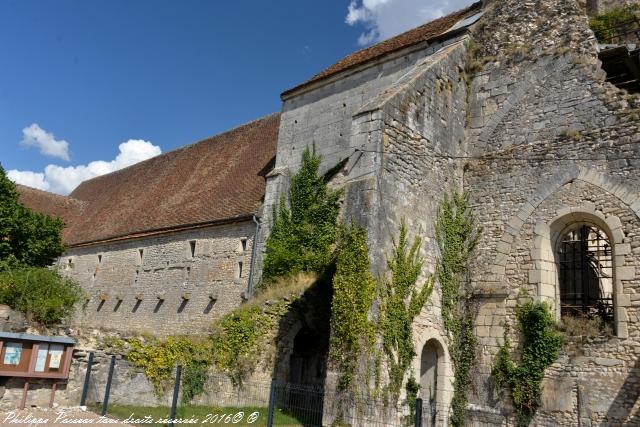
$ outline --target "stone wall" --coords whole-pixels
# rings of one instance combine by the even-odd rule
[[[284,99],[282,109],[275,169],[268,176],[263,213],[263,227],[259,248],[263,249],[265,241],[270,232],[273,209],[282,194],[286,194],[289,178],[300,166],[303,152],[306,147],[314,148],[323,158],[321,174],[346,159],[350,160],[349,169],[353,168],[357,160],[357,170],[363,170],[362,164],[375,157],[367,155],[365,159],[360,159],[362,153],[355,153],[355,148],[361,146],[375,147],[381,139],[381,128],[371,128],[365,110],[382,101],[395,84],[406,81],[407,73],[415,76],[416,71],[423,71],[425,58],[429,57],[454,41],[450,40],[432,45],[420,44],[320,82],[300,93],[295,93]],[[428,128],[430,116],[426,115],[419,119],[424,122],[421,126]],[[369,131],[373,132],[370,141],[363,141],[364,137],[369,138]],[[353,180],[354,174],[348,173]],[[256,265],[262,265],[260,259]]]
[[[550,251],[552,265],[557,235],[548,231],[582,223],[594,224],[606,231],[614,247],[614,335],[580,344],[578,352],[564,349],[560,358],[547,372],[543,392],[543,405],[535,421],[541,425],[614,425],[633,422],[640,394],[637,348],[640,335],[635,294],[640,291],[639,191],[640,125],[637,114],[640,100],[604,82],[604,73],[600,70],[593,37],[587,26],[587,21],[577,2],[553,1],[522,2],[502,1],[488,11],[476,35],[481,54],[474,65],[482,67],[473,78],[467,151],[478,159],[469,159],[464,168],[464,187],[471,191],[475,211],[484,228],[473,265],[472,275],[480,308],[477,323],[479,362],[470,425],[485,425],[488,419],[508,425],[515,423],[509,401],[498,396],[490,376],[496,352],[503,339],[505,325],[515,326],[515,308],[523,292],[558,307],[556,270],[549,270],[548,255],[541,257],[541,251]],[[519,336],[512,331],[511,337],[517,344]]]
[[[239,305],[247,288],[255,226],[251,221],[177,233],[81,248],[71,248],[57,261],[63,272],[80,283],[85,294],[83,309],[78,309],[72,322],[73,326],[122,331],[131,334],[143,332],[159,336],[174,334],[194,334],[206,331],[214,320]]]

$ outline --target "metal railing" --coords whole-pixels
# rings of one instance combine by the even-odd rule
[[[157,406],[135,406],[136,396],[132,394],[129,399],[123,399],[120,391],[115,404],[110,403],[111,385],[118,382],[118,364],[114,355],[109,359],[102,359],[102,363],[93,363],[93,353],[89,355],[80,405],[88,405],[92,410],[113,418],[119,418],[133,424],[146,418],[145,425],[169,426],[180,425],[186,420],[197,420],[197,424],[233,425],[242,426],[320,426],[337,424],[354,426],[388,427],[433,426],[442,424],[443,409],[437,409],[435,404],[417,399],[414,407],[406,402],[394,404],[370,397],[359,397],[348,394],[325,390],[320,386],[285,383],[276,381],[246,381],[241,384],[234,383],[226,375],[208,375],[200,385],[198,395],[186,402],[183,395],[186,374],[179,365],[174,371],[173,393],[164,400],[168,404]],[[101,373],[101,382],[97,381],[96,368]],[[131,401],[125,405],[118,402]]]

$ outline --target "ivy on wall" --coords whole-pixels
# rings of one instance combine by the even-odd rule
[[[366,350],[371,353],[373,349],[375,338],[375,327],[368,317],[376,294],[376,283],[369,270],[369,262],[368,247],[366,241],[366,230],[355,225],[341,227],[337,252],[336,269],[333,279],[333,296],[331,310],[331,324],[330,357],[339,372],[338,389],[342,391],[352,390],[361,354]]]
[[[265,248],[266,252],[263,270],[263,280],[267,283],[277,278],[299,272],[314,272],[321,273],[331,263],[337,234],[337,220],[339,212],[339,199],[342,191],[329,189],[326,178],[318,174],[322,158],[307,148],[303,154],[301,169],[292,177],[287,206],[285,197],[281,197],[279,208],[275,216],[273,227]]]
[[[165,340],[132,338],[124,340],[116,340],[106,343],[124,355],[125,359],[144,371],[145,375],[153,384],[156,395],[162,396],[173,383],[174,379],[173,371],[177,364],[182,365],[184,374],[182,380],[183,393],[182,398],[183,403],[187,403],[194,397],[202,393],[207,371],[212,363],[213,343],[208,336],[200,338],[181,336],[170,336]]]
[[[423,266],[423,260],[419,255],[420,248],[422,243],[420,238],[416,238],[409,248],[406,225],[402,222],[400,228],[398,241],[394,243],[394,250],[387,262],[388,267],[391,273],[391,279],[382,281],[380,288],[380,321],[379,325],[382,336],[382,343],[386,357],[390,380],[387,390],[393,402],[397,401],[406,374],[416,353],[413,342],[412,331],[412,325],[415,318],[420,312],[433,290],[434,282],[432,277],[418,290],[416,285]]]
[[[286,314],[294,297],[287,300],[278,300],[266,310],[260,306],[251,304],[243,306],[226,315],[214,326],[213,341],[213,360],[217,368],[228,375],[234,385],[240,385],[256,367],[257,355],[262,354],[259,350],[260,345],[264,343],[264,339],[276,326],[280,318]]]
[[[469,386],[471,382],[471,371],[475,358],[476,337],[474,333],[473,316],[469,291],[465,277],[470,256],[477,244],[481,230],[475,223],[475,218],[471,211],[468,193],[462,194],[455,192],[450,196],[446,195],[441,204],[436,224],[436,240],[441,254],[436,266],[436,277],[441,286],[442,298],[442,317],[450,342],[449,349],[454,369],[454,391],[451,406],[451,422],[453,426],[463,426],[465,420]]]
[[[545,371],[558,357],[562,342],[562,336],[557,332],[554,319],[550,307],[547,303],[539,303],[528,302],[517,307],[516,312],[519,331],[522,335],[520,364],[516,364],[511,357],[511,344],[507,336],[499,351],[495,366],[492,373],[498,385],[502,390],[506,389],[510,390],[517,415],[518,426],[528,426],[541,403],[541,385]]]

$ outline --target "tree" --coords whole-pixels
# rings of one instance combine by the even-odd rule
[[[14,183],[9,180],[4,169],[0,165],[0,265],[6,266],[27,266],[44,267],[49,265],[64,252],[64,246],[61,239],[61,234],[64,224],[61,219],[38,213],[32,211],[20,203],[18,199],[19,195]]]
[[[13,309],[23,312],[27,318],[36,322],[49,325],[57,324],[72,312],[74,306],[80,298],[81,290],[78,284],[69,279],[62,277],[57,270],[47,268],[65,249],[60,235],[65,223],[60,219],[34,212],[19,202],[19,195],[15,185],[7,177],[4,169],[0,165],[0,303],[9,305]]]

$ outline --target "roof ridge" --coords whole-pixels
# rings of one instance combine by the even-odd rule
[[[88,202],[69,196],[71,195],[64,195],[55,193],[37,188],[22,184],[17,183],[15,184],[20,194],[20,188],[39,193],[41,193],[49,197],[54,196],[52,197],[64,199],[70,201],[79,203],[83,205]]]
[[[70,194],[72,194],[81,186],[86,183],[101,179],[109,175],[123,173],[134,167],[141,167],[146,163],[159,158],[183,151],[196,145],[206,142],[208,142],[216,138],[223,137],[234,132],[240,131],[245,128],[256,123],[278,116],[281,112],[274,112],[269,114],[238,125],[232,128],[219,133],[196,141],[149,158],[117,170],[90,178],[81,182]]]
[[[374,44],[355,51],[343,57],[304,82],[282,92],[281,97],[283,99],[299,90],[333,76],[360,66],[387,55],[416,45],[420,43],[436,39],[441,36],[448,33],[456,23],[468,17],[467,14],[477,9],[482,10],[483,1],[476,1],[466,7],[427,22],[396,35],[380,41]],[[444,24],[452,18],[459,18],[445,28],[435,34],[417,34],[413,40],[408,40],[404,42],[401,40],[414,33],[420,33],[421,28],[424,32],[435,25]],[[393,46],[395,42],[400,42],[398,46]],[[350,58],[353,62],[349,63]]]

